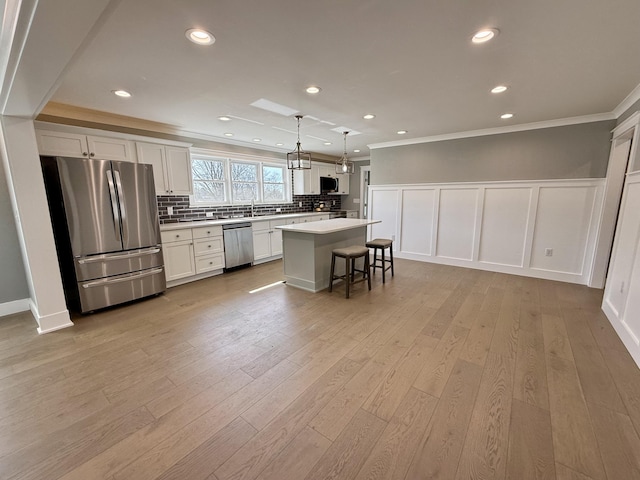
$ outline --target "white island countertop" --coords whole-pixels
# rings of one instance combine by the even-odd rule
[[[381,222],[380,220],[341,218],[336,218],[319,222],[315,222],[299,224],[276,226],[275,228],[288,232],[305,233],[320,235],[333,233],[352,229],[362,227]]]

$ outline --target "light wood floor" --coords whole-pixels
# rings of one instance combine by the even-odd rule
[[[126,480],[334,479],[494,479],[623,480],[640,478],[640,373],[600,310],[601,292],[580,286],[429,264],[396,260],[396,276],[383,286],[378,272],[369,293],[361,282],[347,301],[341,287],[314,295],[282,285],[249,295],[248,290],[282,279],[280,261],[171,289],[159,297],[75,320],[76,327],[38,337],[29,314],[0,318],[0,479]]]

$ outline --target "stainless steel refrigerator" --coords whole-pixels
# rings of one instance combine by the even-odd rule
[[[59,261],[69,308],[84,313],[163,292],[166,286],[152,167],[149,165],[83,158],[41,157],[42,166]]]

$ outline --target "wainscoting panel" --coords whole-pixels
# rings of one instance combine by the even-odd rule
[[[640,172],[627,175],[622,201],[605,289],[602,308],[611,323],[638,365],[640,366]]]
[[[484,193],[484,204],[482,219],[479,258],[479,262],[518,267],[524,267],[525,243],[529,221],[529,211],[531,207],[532,187],[523,188],[485,188]]]
[[[402,210],[401,233],[401,244],[400,249],[404,252],[415,254],[432,255],[432,246],[434,215],[436,205],[435,196],[436,192],[435,189],[412,189],[402,191]]]
[[[603,197],[604,179],[581,179],[516,182],[499,182],[369,186],[370,218],[383,221],[371,229],[369,237],[394,238],[394,253],[397,257],[584,284],[588,284],[593,261],[597,225]]]
[[[476,213],[478,197],[478,189],[441,188],[440,193],[437,241],[437,256],[445,258],[464,260],[472,260],[474,240]]]
[[[532,249],[531,268],[572,274],[581,275],[585,264],[585,254],[596,190],[595,186],[551,187],[540,187],[537,212],[536,225]],[[551,255],[546,254],[549,248]]]

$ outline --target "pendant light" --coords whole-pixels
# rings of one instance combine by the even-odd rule
[[[287,168],[290,170],[306,170],[311,168],[311,155],[301,149],[300,137],[299,133],[300,127],[300,120],[304,117],[301,115],[296,115],[297,123],[298,124],[297,129],[298,135],[296,147],[294,151],[287,153]]]
[[[349,132],[343,132],[344,138],[344,151],[342,156],[336,163],[336,173],[341,174],[351,174],[355,173],[355,168],[354,163],[348,160],[347,155],[346,138]]]

